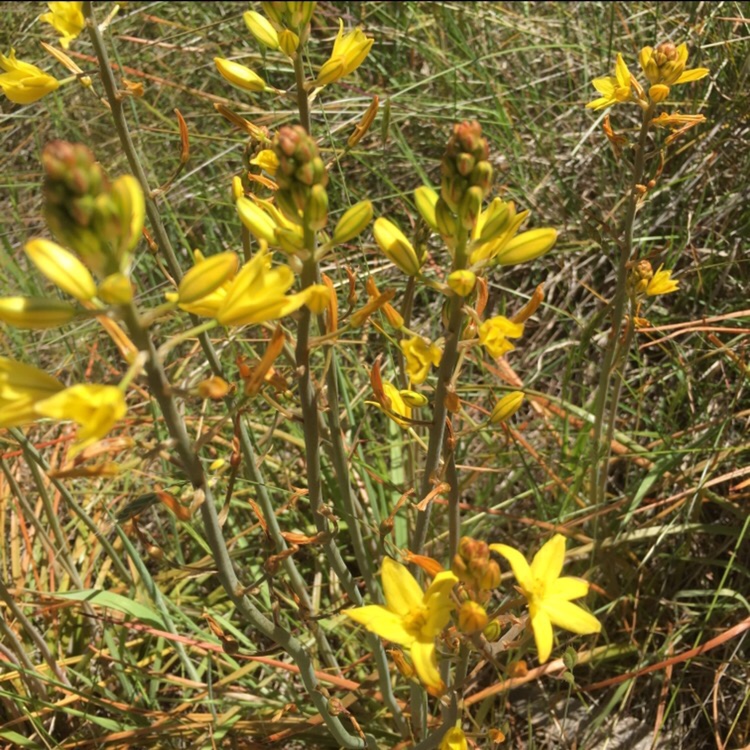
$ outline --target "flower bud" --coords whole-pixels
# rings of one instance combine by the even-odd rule
[[[670,90],[669,86],[662,84],[654,84],[649,89],[649,97],[653,103],[659,103],[665,100],[669,96]]]
[[[213,376],[199,382],[196,387],[197,395],[201,398],[207,400],[219,400],[225,397],[232,388],[223,378],[217,376]]]
[[[344,243],[358,236],[368,225],[372,220],[373,214],[372,201],[366,200],[358,203],[348,209],[338,221],[334,230],[332,238],[332,242],[336,245]]]
[[[489,619],[484,607],[473,601],[467,601],[462,604],[458,614],[458,626],[460,631],[468,635],[480,632],[487,626]]]
[[[464,228],[471,230],[473,229],[481,212],[483,193],[480,187],[473,186],[465,192],[460,205],[459,212]]]
[[[498,587],[501,580],[500,568],[497,562],[493,560],[489,560],[487,563],[479,581],[478,581],[480,590],[488,591]]]
[[[89,300],[96,295],[96,286],[94,280],[88,270],[78,258],[52,241],[40,238],[32,240],[25,245],[25,252],[41,273],[66,293],[81,301]]]
[[[67,323],[75,317],[76,311],[74,307],[60,300],[42,298],[12,297],[0,298],[0,321],[21,329],[42,329],[53,328]]]
[[[132,284],[128,277],[123,273],[117,272],[106,277],[101,283],[98,288],[97,293],[101,300],[108,304],[119,305],[124,305],[130,303],[133,299],[133,291]]]
[[[483,631],[483,635],[488,642],[493,642],[499,639],[502,633],[502,627],[496,619],[489,622],[485,627]]]
[[[235,276],[239,267],[239,258],[235,252],[224,252],[209,257],[192,267],[183,277],[179,285],[179,301],[183,304],[189,304],[210,294]]]
[[[304,218],[307,225],[312,229],[318,231],[324,229],[327,223],[328,217],[328,198],[326,188],[321,184],[315,184],[311,189],[310,196],[305,209]]]
[[[432,230],[438,231],[438,226],[436,218],[436,206],[439,196],[437,192],[426,186],[421,186],[414,191],[415,200],[417,209],[424,220]]]
[[[266,88],[266,84],[264,80],[248,67],[232,61],[219,57],[215,57],[214,62],[219,72],[226,81],[242,90],[255,93],[264,91]]]
[[[379,98],[376,94],[372,100],[361,120],[355,127],[354,131],[347,140],[347,146],[351,148],[358,144],[371,127],[379,109]]]
[[[557,231],[551,228],[541,228],[523,232],[509,241],[496,257],[496,261],[499,265],[506,266],[513,265],[529,261],[539,257],[551,250],[557,239]]]
[[[415,408],[421,408],[427,405],[429,402],[428,398],[424,395],[411,390],[404,389],[399,391],[400,394],[405,404],[410,407]]]
[[[458,270],[453,272],[448,276],[447,281],[448,285],[453,292],[462,297],[467,297],[473,290],[476,284],[476,276],[472,271],[464,270]]]
[[[266,241],[269,245],[276,245],[276,224],[270,216],[251,200],[243,196],[237,200],[237,210],[242,223],[257,239]]]
[[[500,236],[507,228],[511,218],[510,205],[499,198],[495,198],[481,216],[482,222],[481,228],[479,236],[476,240],[478,244],[489,242]],[[515,209],[512,216],[515,217]]]
[[[278,35],[279,48],[287,57],[292,58],[295,56],[300,43],[300,39],[298,35],[289,29],[283,29]]]
[[[435,217],[436,227],[441,236],[445,238],[454,238],[456,235],[457,223],[454,214],[448,205],[441,197],[437,201],[435,207]]]
[[[513,391],[508,393],[499,400],[491,412],[490,421],[493,424],[498,424],[506,421],[519,410],[525,398],[525,394],[520,391]]]
[[[376,242],[384,253],[401,271],[410,276],[418,275],[422,265],[412,245],[398,227],[388,220],[382,217],[374,221],[373,232]]]
[[[279,48],[279,37],[277,32],[271,23],[262,15],[254,11],[247,11],[242,15],[249,30],[256,40],[266,47],[274,50]]]

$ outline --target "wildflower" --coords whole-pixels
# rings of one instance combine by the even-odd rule
[[[80,384],[68,388],[36,404],[35,409],[38,415],[58,419],[75,421],[81,427],[71,451],[71,457],[101,439],[109,432],[116,422],[125,416],[127,409],[123,392],[119,387],[95,384]]]
[[[524,393],[520,391],[513,391],[508,393],[499,400],[493,409],[490,418],[490,422],[494,424],[505,422],[520,409],[525,397]]]
[[[288,266],[281,266],[271,269],[271,260],[269,252],[261,250],[248,262],[241,269],[228,288],[225,299],[214,316],[223,325],[246,325],[281,318],[298,309],[307,302],[311,294],[310,289],[290,296],[285,293],[294,285],[294,274]]]
[[[440,348],[418,336],[413,336],[412,338],[401,340],[400,346],[406,360],[406,369],[412,383],[417,384],[423,383],[429,374],[430,366],[438,366],[442,356],[442,352]]]
[[[586,108],[595,110],[602,109],[620,103],[631,101],[633,97],[632,92],[631,75],[622,55],[618,53],[614,76],[610,76],[594,79],[593,84],[602,97],[586,104]]]
[[[34,297],[6,297],[0,299],[0,321],[4,322],[15,327],[25,329],[43,329],[56,327],[69,322],[75,317],[76,309],[67,303],[60,300]]]
[[[0,74],[0,87],[7,98],[11,101],[18,104],[28,104],[34,102],[55,90],[60,86],[60,82],[35,66],[16,59],[15,50],[11,49],[9,57],[0,54],[0,67],[7,72]]]
[[[387,556],[383,561],[382,576],[386,605],[371,605],[344,611],[345,615],[363,625],[370,631],[385,639],[409,648],[411,658],[419,678],[424,685],[438,692],[445,689],[437,667],[435,640],[449,622],[452,605],[450,593],[457,579],[450,571],[439,572],[424,593],[407,568]]]
[[[5,357],[0,357],[0,427],[7,427],[23,425],[34,420],[38,416],[34,408],[37,402],[48,398],[64,388],[58,380],[37,368]]]
[[[314,83],[315,86],[325,86],[338,80],[354,71],[364,60],[372,47],[374,39],[366,37],[363,31],[358,28],[344,35],[344,27],[343,20],[339,19],[340,26],[330,58],[323,64]]]
[[[509,338],[518,338],[523,335],[524,325],[513,322],[503,316],[496,316],[484,321],[479,328],[479,340],[493,358],[498,358],[507,352],[515,349],[514,345],[507,340]]]
[[[438,750],[468,750],[468,745],[466,737],[460,726],[455,726],[448,731],[443,737],[439,746]]]
[[[671,270],[662,270],[663,264],[656,271],[646,287],[646,295],[653,296],[670,293],[677,290],[679,282],[675,280],[671,279]]]
[[[698,80],[708,75],[710,71],[706,68],[697,68],[686,70],[688,55],[687,45],[683,43],[677,46],[670,42],[664,42],[655,48],[649,47],[642,48],[639,54],[639,61],[642,69],[651,84],[669,86]]]
[[[364,200],[350,207],[342,216],[337,223],[333,232],[332,239],[332,244],[341,244],[350,241],[359,235],[365,229],[372,219],[373,214],[372,203],[368,200]]]
[[[40,20],[49,24],[61,35],[59,41],[63,49],[68,49],[71,41],[78,37],[85,26],[85,21],[82,10],[83,2],[47,2],[50,12],[40,16]]]
[[[401,271],[410,276],[417,276],[425,259],[418,256],[413,246],[399,228],[387,219],[381,217],[376,220],[373,226],[373,233],[376,241],[383,252]]]
[[[231,84],[242,90],[255,93],[264,91],[266,88],[266,84],[264,80],[248,67],[232,61],[219,57],[215,57],[214,62],[221,76]]]
[[[601,625],[595,617],[570,601],[585,596],[589,588],[588,582],[574,577],[560,577],[565,555],[565,537],[558,534],[544,544],[534,557],[530,565],[518,550],[503,544],[492,544],[489,548],[502,556],[509,562],[521,591],[528,603],[531,622],[540,662],[544,664],[549,658],[553,644],[553,625],[581,635],[601,632]]]

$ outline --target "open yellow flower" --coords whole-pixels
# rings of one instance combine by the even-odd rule
[[[47,2],[50,12],[40,16],[40,20],[50,24],[61,35],[59,41],[63,49],[68,49],[71,41],[78,37],[85,26],[85,20],[82,10],[83,2]]]
[[[344,35],[344,27],[343,20],[339,18],[340,26],[330,58],[322,65],[314,85],[323,86],[334,82],[354,71],[364,60],[372,47],[374,39],[366,37],[363,31],[358,28]]]
[[[646,288],[646,295],[653,296],[671,293],[678,290],[679,281],[671,279],[671,270],[662,270],[664,266],[660,266],[651,279]]]
[[[412,384],[422,384],[428,376],[431,366],[438,367],[443,353],[440,348],[418,336],[414,336],[409,339],[405,339],[400,342],[400,347],[406,360],[406,369]]]
[[[618,103],[632,101],[632,92],[631,75],[622,55],[618,53],[614,76],[608,76],[595,79],[592,83],[598,92],[603,95],[600,98],[586,104],[586,108],[596,110],[605,108]]]
[[[468,750],[468,744],[465,734],[459,725],[450,729],[444,736],[439,746],[439,750]]]
[[[37,402],[47,399],[63,389],[63,385],[55,378],[35,367],[4,357],[0,357],[0,427],[19,426],[34,421],[38,415],[33,407]]]
[[[435,640],[448,623],[453,605],[449,595],[458,578],[447,570],[439,573],[424,593],[407,568],[386,556],[382,568],[382,580],[386,605],[371,605],[344,611],[345,615],[364,626],[370,631],[385,639],[408,648],[417,674],[424,685],[438,692],[444,689],[437,665]]]
[[[78,423],[81,428],[71,449],[71,457],[79,453],[85,448],[103,438],[112,428],[116,422],[125,416],[127,409],[123,392],[119,387],[96,384],[79,384],[66,389],[34,405],[37,415],[57,419],[72,420]]]
[[[485,347],[490,355],[496,359],[516,347],[507,338],[520,338],[523,334],[524,328],[523,324],[515,323],[503,316],[496,316],[482,322],[478,332],[480,343]]]
[[[0,74],[0,88],[5,96],[12,102],[20,104],[28,104],[34,102],[55,90],[60,86],[60,82],[52,76],[33,65],[16,59],[15,50],[11,49],[9,57],[0,54],[0,67],[7,72]]]
[[[545,663],[551,654],[553,643],[553,625],[578,634],[600,633],[601,625],[595,617],[570,601],[587,595],[590,583],[582,579],[573,577],[560,577],[565,557],[565,536],[558,534],[544,544],[534,557],[530,565],[518,550],[503,544],[491,544],[490,549],[501,555],[509,562],[522,593],[528,601],[530,618],[540,662]]]

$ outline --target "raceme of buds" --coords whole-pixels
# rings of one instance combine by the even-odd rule
[[[678,46],[671,42],[660,43],[656,48],[646,47],[642,48],[639,54],[639,62],[644,73],[652,85],[659,84],[667,86],[698,80],[708,75],[709,70],[705,68],[698,68],[686,70],[688,55],[687,45],[683,43]]]
[[[313,85],[318,86],[324,86],[332,83],[348,75],[361,65],[372,47],[374,39],[366,37],[363,31],[358,28],[344,35],[344,21],[339,18],[339,29],[330,58],[323,64]]]
[[[12,102],[19,104],[28,104],[36,101],[60,87],[60,82],[52,76],[44,72],[34,65],[16,59],[15,50],[11,49],[9,56],[0,54],[0,66],[5,72],[0,75],[0,88],[5,96]]]
[[[505,422],[520,409],[525,397],[524,393],[520,391],[512,391],[501,398],[494,407],[491,413],[490,422],[494,424]]]
[[[89,271],[77,257],[52,241],[40,238],[29,241],[24,248],[27,255],[41,273],[66,293],[81,301],[91,300],[97,294],[96,285]]]
[[[256,93],[264,91],[267,87],[265,81],[251,69],[238,63],[219,57],[215,57],[214,62],[219,72],[226,81],[238,88],[245,91]]]
[[[315,229],[323,228],[327,220],[327,196],[325,189],[328,182],[328,175],[314,139],[300,126],[284,126],[277,133],[272,146],[280,164],[275,178],[278,184],[276,201],[284,216],[293,223]]]
[[[410,276],[417,276],[425,260],[424,256],[420,257],[411,243],[397,226],[387,219],[380,217],[375,222],[373,226],[373,234],[378,245],[385,255],[404,273]]]
[[[140,238],[145,216],[145,201],[139,184],[133,176],[125,175],[110,183],[90,150],[82,144],[73,144],[63,141],[53,141],[44,148],[42,159],[45,171],[44,194],[45,199],[44,214],[48,226],[58,241],[74,250],[88,268],[101,276],[128,271],[132,251]]]
[[[453,559],[451,570],[461,581],[475,593],[486,591],[497,587],[500,582],[500,570],[497,562],[491,559],[488,545],[484,542],[467,537],[462,537],[459,543],[458,551]]]
[[[441,162],[441,197],[453,213],[457,215],[465,227],[472,228],[476,222],[483,198],[488,194],[491,183],[493,170],[488,160],[489,150],[487,141],[482,135],[481,125],[477,121],[465,122],[455,125]]]
[[[650,282],[654,275],[652,266],[650,262],[646,260],[641,260],[633,266],[628,275],[627,282],[627,286],[628,294],[632,297],[636,297],[644,294]]]

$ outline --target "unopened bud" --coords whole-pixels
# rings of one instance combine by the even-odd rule
[[[437,229],[441,236],[451,238],[456,236],[457,223],[453,212],[446,202],[440,197],[435,206],[435,218]]]
[[[236,275],[239,265],[239,258],[235,252],[224,252],[209,257],[193,267],[183,276],[178,288],[180,304],[189,304],[210,294]]]
[[[458,270],[453,272],[448,276],[447,281],[448,285],[453,292],[462,297],[467,297],[473,290],[476,284],[477,277],[472,271],[466,270]]]
[[[670,90],[669,86],[662,84],[654,84],[649,89],[649,97],[653,103],[659,103],[665,100],[669,96]]]
[[[411,390],[404,389],[399,391],[400,394],[407,406],[414,408],[421,408],[427,405],[429,402],[428,398],[424,395]]]
[[[475,226],[481,210],[483,195],[482,189],[478,187],[474,186],[467,190],[461,201],[459,212],[464,228],[471,230]]]
[[[74,307],[62,301],[53,299],[26,297],[8,297],[0,299],[0,321],[21,329],[42,329],[53,328],[71,321],[77,312]]]
[[[96,293],[96,286],[94,280],[88,270],[78,258],[68,251],[51,241],[39,238],[32,240],[25,245],[25,252],[42,274],[64,291],[79,300],[88,300],[94,297]]]
[[[490,422],[494,424],[505,422],[520,409],[525,397],[524,393],[520,391],[509,392],[499,400],[493,409],[490,418]]]
[[[133,301],[133,287],[129,278],[124,274],[120,272],[108,275],[101,283],[98,288],[97,293],[101,300],[108,304],[115,305],[126,305]]]
[[[309,199],[304,211],[304,220],[311,229],[318,231],[324,229],[327,223],[328,217],[328,198],[326,188],[321,184],[316,184],[312,186]]]
[[[283,29],[278,35],[279,49],[288,57],[293,58],[296,54],[300,40],[298,35],[289,29]]]
[[[229,393],[231,386],[224,380],[220,377],[214,376],[198,382],[196,389],[198,394],[202,399],[219,400],[223,398]]]
[[[473,601],[467,601],[462,604],[458,614],[458,626],[461,632],[470,635],[484,630],[490,620],[483,606]]]
[[[417,209],[422,217],[429,227],[435,231],[439,231],[436,216],[436,207],[439,197],[438,193],[432,189],[426,186],[421,186],[415,190],[414,194]]]
[[[499,265],[506,266],[522,263],[538,258],[551,250],[557,239],[557,230],[550,228],[541,228],[523,232],[509,241],[498,255],[496,261]]]
[[[372,204],[370,200],[365,200],[358,203],[348,209],[338,221],[333,232],[332,241],[335,244],[342,244],[358,236],[369,224],[372,220],[373,214]]]
[[[237,201],[237,210],[242,223],[257,239],[266,241],[269,245],[276,245],[276,234],[275,236],[276,225],[270,216],[264,212],[261,208],[248,198],[242,196]]]
[[[314,284],[307,288],[306,292],[308,296],[305,303],[309,310],[318,316],[328,308],[331,293],[328,287],[324,284]]]

